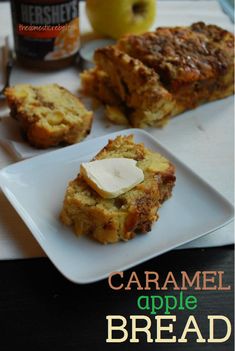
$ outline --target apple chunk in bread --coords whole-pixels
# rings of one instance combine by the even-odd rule
[[[91,24],[94,30],[100,34],[109,36],[116,39],[127,33],[134,33],[138,34],[148,30],[153,23],[156,13],[156,0],[92,0],[86,0],[86,11]]]

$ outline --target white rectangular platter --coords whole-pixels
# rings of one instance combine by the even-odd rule
[[[122,271],[204,235],[228,223],[233,217],[233,208],[228,201],[163,147],[150,135],[146,131],[132,129],[114,133],[42,155],[8,166],[0,172],[0,184],[3,191],[50,259],[62,274],[72,281],[78,283],[90,283],[106,277],[113,271]],[[71,229],[62,225],[59,219],[59,214],[61,210],[66,187],[69,181],[76,177],[81,162],[88,161],[111,139],[120,134],[124,135],[133,134],[136,142],[143,142],[146,146],[166,156],[176,167],[176,175],[177,179],[172,198],[165,202],[160,211],[160,218],[150,233],[137,235],[133,240],[110,245],[102,245],[86,237],[78,238],[74,235]]]

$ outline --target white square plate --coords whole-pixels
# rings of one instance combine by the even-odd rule
[[[90,283],[106,277],[113,271],[122,271],[204,235],[228,223],[233,217],[233,206],[215,190],[189,169],[174,156],[164,148],[148,133],[141,130],[132,129],[111,134],[32,158],[7,167],[0,172],[0,183],[4,193],[32,232],[34,236],[48,256],[61,273],[74,282],[79,283]],[[73,233],[71,229],[64,226],[60,223],[59,218],[65,192],[68,182],[76,177],[81,162],[88,161],[107,143],[108,139],[112,139],[121,134],[124,135],[133,134],[136,142],[144,142],[145,146],[159,152],[173,162],[176,167],[176,175],[177,179],[172,198],[165,202],[160,211],[160,218],[154,225],[151,232],[146,235],[138,235],[133,240],[105,246],[85,237],[77,238]]]

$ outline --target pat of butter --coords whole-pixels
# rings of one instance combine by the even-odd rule
[[[82,176],[89,186],[91,186],[101,197],[106,198],[114,198],[130,190],[138,184],[144,180],[144,174],[142,170],[136,166],[137,162],[136,160],[125,158],[112,158],[106,159],[92,161],[88,163],[82,163],[80,167],[80,172]]]

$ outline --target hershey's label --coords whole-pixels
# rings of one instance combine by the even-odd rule
[[[49,5],[38,5],[22,3],[21,2],[20,7],[19,22],[29,25],[50,25],[63,24],[68,22],[77,17],[78,17],[78,0],[73,0],[68,2],[64,3]]]

